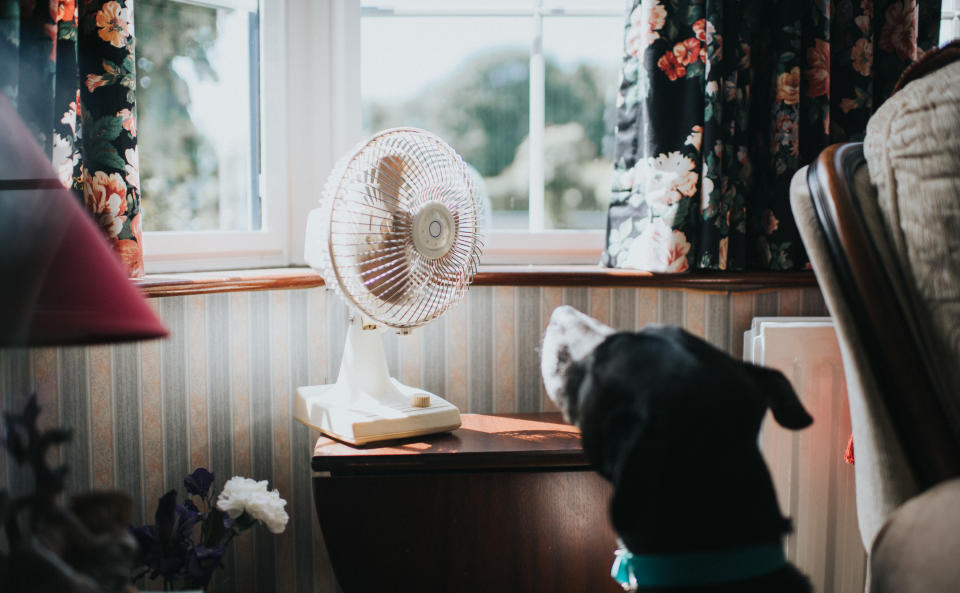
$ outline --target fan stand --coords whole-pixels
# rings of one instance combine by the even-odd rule
[[[358,313],[351,319],[337,382],[333,384],[298,387],[294,413],[296,419],[336,439],[355,445],[363,445],[372,442],[451,431],[461,426],[458,408],[439,396],[405,385],[390,377],[380,332]]]

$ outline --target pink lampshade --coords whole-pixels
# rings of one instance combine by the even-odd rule
[[[137,288],[132,284],[106,238],[72,192],[62,188],[48,156],[44,154],[6,97],[0,92],[0,346],[58,345],[104,343],[149,339],[166,336],[167,331]]]

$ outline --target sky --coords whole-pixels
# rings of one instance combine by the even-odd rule
[[[399,101],[413,96],[426,85],[446,77],[470,56],[493,47],[529,50],[534,29],[532,17],[367,17],[362,20],[361,36],[361,83],[363,96],[381,102]],[[617,68],[622,50],[623,17],[544,17],[544,52],[562,64],[571,65],[584,60]]]

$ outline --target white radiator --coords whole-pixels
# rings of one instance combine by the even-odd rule
[[[765,317],[754,319],[744,338],[744,360],[780,370],[790,381],[805,407],[815,419],[813,425],[797,433],[784,429],[768,414],[761,429],[760,446],[771,473],[783,513],[793,519],[794,533],[787,539],[787,557],[811,579],[815,591],[823,593],[863,593],[867,558],[857,528],[854,477],[854,468],[843,460],[843,455],[851,433],[849,411],[841,356],[832,321],[827,317]]]

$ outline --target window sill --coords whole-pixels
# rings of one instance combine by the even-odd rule
[[[669,274],[655,274],[630,270],[608,269],[593,265],[485,265],[480,267],[474,281],[473,286],[560,286],[669,288],[713,292],[740,292],[813,287],[819,286],[812,271],[781,273],[768,272]],[[324,285],[322,278],[309,267],[150,275],[134,282],[147,297],[160,297],[228,292],[312,288]]]

